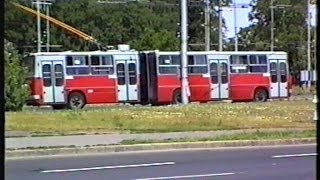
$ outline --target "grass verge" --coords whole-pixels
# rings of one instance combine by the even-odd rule
[[[218,130],[250,129],[269,128],[315,128],[315,124],[312,119],[315,106],[311,101],[278,101],[262,103],[236,103],[228,104],[220,103],[195,105],[197,104],[191,104],[184,106],[138,107],[110,107],[95,109],[76,111],[34,111],[10,112],[6,112],[6,131],[23,131],[35,134],[58,135],[81,134],[111,133],[115,132],[119,133],[128,132],[138,133],[157,132],[205,131]]]
[[[207,141],[217,141],[238,140],[266,140],[285,139],[306,138],[315,138],[316,136],[316,131],[314,130],[306,130],[308,131],[296,132],[260,132],[258,131],[254,133],[245,133],[234,135],[224,136],[220,136],[211,138],[185,139],[175,139],[155,140],[140,141],[138,140],[125,140],[120,143],[123,145],[141,144],[160,143],[181,142],[186,142]]]
[[[292,89],[292,95],[296,96],[297,95],[314,95],[316,92],[316,87],[314,86],[313,85],[310,89],[297,86],[293,86]]]

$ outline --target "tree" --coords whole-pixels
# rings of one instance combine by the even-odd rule
[[[26,74],[26,69],[23,68],[21,64],[21,57],[18,53],[18,52],[14,47],[12,43],[6,40],[5,41],[5,93],[5,110],[8,111],[17,111],[21,110],[29,96],[29,91],[28,86],[25,86]]]
[[[59,20],[96,38],[104,45],[114,45],[126,43],[138,50],[146,49],[175,50],[180,39],[175,36],[177,27],[180,21],[179,17],[180,9],[176,0],[146,1],[129,1],[126,3],[107,3],[105,4],[97,3],[97,0],[58,0],[50,6],[50,16]],[[8,0],[6,3],[5,24],[5,38],[16,45],[20,53],[27,52],[36,52],[36,16],[31,15],[20,10],[13,6],[8,2],[16,1],[20,4],[30,7],[30,2],[25,0]],[[202,25],[204,22],[204,4],[200,2],[194,4],[189,1],[189,20],[188,24],[189,38],[188,44],[199,44],[204,43],[204,28]],[[50,33],[50,44],[62,45],[61,51],[68,50],[78,51],[93,50],[97,50],[97,47],[67,33],[59,28],[51,26]],[[218,21],[217,12],[213,10],[211,21],[212,26],[217,27]],[[211,38],[213,43],[218,43],[218,31],[214,31],[211,27]],[[150,37],[155,44],[148,42],[144,42]],[[214,0],[211,5],[217,5],[218,0]],[[230,0],[223,0],[224,5]],[[173,44],[166,47],[166,43]],[[200,46],[199,50],[205,49]]]
[[[306,68],[306,53],[307,25],[306,21],[307,13],[307,1],[295,0],[274,0],[273,6],[275,6],[274,11],[274,51],[284,51],[288,53],[289,57],[289,64],[291,68],[291,74],[297,74],[302,69]],[[253,5],[252,10],[248,17],[252,24],[251,26],[241,29],[239,36],[239,44],[245,45],[238,48],[240,50],[263,50],[267,51],[270,50],[271,22],[271,15],[270,0],[268,1],[252,0],[251,4]],[[283,5],[290,5],[288,6],[281,6]]]

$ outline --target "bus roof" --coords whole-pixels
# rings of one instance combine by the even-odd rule
[[[31,53],[28,55],[35,56],[44,56],[49,55],[47,56],[70,55],[118,55],[116,54],[127,55],[138,54],[139,52],[140,51],[133,50],[127,51],[113,50],[110,50],[106,51],[73,51],[53,52],[45,52]],[[287,53],[283,51],[188,51],[187,54],[190,55],[250,55],[287,55]],[[149,53],[154,52],[160,55],[179,55],[181,51],[164,51],[152,50],[150,51],[142,51],[140,52]]]
[[[283,51],[188,51],[187,54],[190,55],[208,55],[206,54],[215,55],[252,55],[287,55],[287,53]],[[180,51],[157,51],[157,54],[162,55],[179,55],[180,53]]]
[[[54,52],[43,52],[31,53],[28,55],[35,56],[51,56],[68,55],[112,55],[116,54],[127,55],[138,54],[138,51],[133,50],[129,51],[110,50],[109,50],[107,51],[72,51]]]

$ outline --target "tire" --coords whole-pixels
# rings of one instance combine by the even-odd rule
[[[52,105],[52,108],[55,110],[61,110],[66,108],[66,105]]]
[[[266,102],[268,98],[268,95],[266,91],[262,89],[257,89],[255,92],[254,97],[254,101],[257,102]]]
[[[68,108],[71,109],[82,109],[85,105],[86,104],[85,99],[83,95],[81,93],[75,92],[76,93],[72,93],[69,95],[68,102]]]
[[[178,90],[174,92],[172,100],[172,104],[181,104],[182,102],[182,100],[181,91]]]

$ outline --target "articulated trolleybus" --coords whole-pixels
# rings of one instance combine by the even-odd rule
[[[72,109],[81,108],[88,104],[133,103],[159,105],[177,103],[181,102],[180,52],[176,51],[164,52],[155,50],[142,52],[132,50],[126,45],[119,45],[117,50],[81,52],[43,52],[31,54],[24,59],[25,66],[29,69],[28,81],[32,95],[27,104],[36,106],[49,105],[56,109],[68,107]],[[287,54],[283,52],[241,51],[237,52],[195,51],[188,53],[188,93],[190,101],[203,103],[211,101],[230,100],[234,102],[241,101],[264,101],[270,99],[289,98],[291,89],[290,77],[288,69]]]

